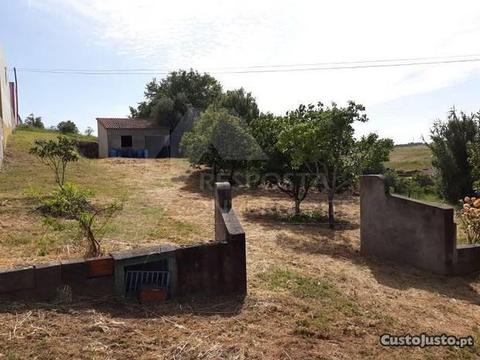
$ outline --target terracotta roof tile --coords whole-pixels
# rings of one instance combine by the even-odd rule
[[[155,129],[162,128],[162,126],[158,125],[155,121],[150,119],[136,118],[97,118],[97,121],[106,129]]]

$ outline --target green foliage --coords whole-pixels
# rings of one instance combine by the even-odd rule
[[[288,117],[276,117],[271,114],[263,114],[250,123],[250,129],[260,147],[266,156],[265,160],[251,164],[251,167],[262,177],[262,181],[268,186],[274,186],[294,200],[294,209],[296,217],[300,216],[300,209],[301,203],[307,196],[314,183],[315,178],[304,165],[298,167],[292,156],[293,151],[282,151],[279,141],[282,132],[287,130],[292,125],[292,118]]]
[[[75,140],[63,136],[59,136],[56,141],[52,140],[36,139],[33,147],[30,148],[30,153],[39,157],[42,162],[54,171],[56,183],[61,187],[63,187],[65,180],[65,174],[68,163],[78,161],[79,157]]]
[[[359,141],[355,141],[353,123],[358,122],[367,122],[367,118],[364,107],[351,101],[346,107],[338,107],[334,102],[330,107],[326,107],[321,103],[314,105],[301,105],[298,109],[287,114],[289,119],[288,126],[280,133],[279,142],[281,151],[291,154],[295,166],[299,167],[303,166],[316,176],[319,183],[319,188],[327,192],[329,205],[329,227],[334,228],[334,207],[333,203],[335,194],[349,186],[358,179],[359,175],[366,171],[382,169],[382,163],[388,160],[388,155],[393,147],[392,141],[387,139],[380,139],[374,134],[364,137]]]
[[[61,217],[71,219],[78,219],[79,215],[92,209],[92,207],[89,202],[89,198],[93,195],[92,191],[79,188],[76,184],[66,183],[64,186],[53,191],[52,196],[42,202],[39,209],[44,216],[55,217]]]
[[[473,168],[473,170],[472,174],[475,180],[474,185],[477,190],[480,190],[480,128],[474,140],[470,145],[469,150],[469,161]]]
[[[435,181],[429,174],[417,173],[412,176],[402,176],[395,170],[389,169],[385,171],[385,182],[387,191],[402,195],[419,199],[422,199],[435,194]]]
[[[262,156],[261,150],[257,145],[254,138],[250,134],[246,126],[239,118],[229,114],[227,110],[210,107],[200,118],[195,124],[193,129],[185,134],[181,143],[181,149],[189,160],[192,165],[206,165],[212,168],[215,175],[221,170],[227,171],[232,179],[235,171],[245,167],[246,162],[250,160],[257,159]]]
[[[78,134],[78,129],[76,125],[73,121],[69,120],[65,121],[63,121],[58,124],[57,126],[57,130],[62,133],[65,134]]]
[[[255,119],[259,117],[259,111],[258,106],[255,99],[249,91],[248,93],[242,88],[238,89],[225,91],[224,95],[223,93],[217,102],[217,106],[223,108],[227,109],[232,115],[239,117],[244,120],[249,124]]]
[[[202,74],[191,69],[190,71],[182,70],[172,72],[164,79],[158,82],[154,79],[146,85],[145,96],[145,101],[140,102],[136,108],[130,107],[131,117],[155,118],[161,123],[169,126],[174,127],[176,122],[184,115],[189,107],[203,111],[220,96],[222,89],[220,83],[214,78],[208,74]]]
[[[362,155],[363,159],[360,159],[361,169],[362,174],[383,174],[385,171],[385,164],[384,166],[385,159],[388,159],[390,153],[393,149],[394,145],[393,140],[387,138],[383,139],[379,138],[378,134],[373,133],[362,137],[356,144],[358,153]]]
[[[32,112],[30,115],[25,118],[24,123],[27,127],[30,127],[44,129],[44,125],[41,117],[35,117],[35,116]]]
[[[437,170],[439,177],[439,190],[441,195],[447,200],[452,203],[456,203],[464,194],[471,194],[473,189],[475,165],[470,159],[472,142],[474,145],[480,131],[479,128],[479,113],[468,115],[462,112],[458,113],[455,109],[451,109],[446,122],[437,121],[434,125],[431,131],[431,142],[429,145],[433,155],[433,166]],[[473,161],[476,162],[474,156]]]

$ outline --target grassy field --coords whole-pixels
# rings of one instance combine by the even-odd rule
[[[359,252],[359,203],[356,197],[339,198],[336,211],[343,224],[333,231],[322,224],[301,224],[285,221],[270,214],[282,214],[291,209],[291,201],[278,192],[262,189],[235,189],[233,205],[247,233],[248,296],[244,299],[215,299],[174,302],[148,306],[111,299],[86,300],[70,304],[0,303],[0,359],[50,358],[95,359],[356,359],[364,358],[423,359],[476,359],[480,354],[480,348],[460,349],[455,347],[415,349],[386,349],[379,346],[378,339],[382,333],[401,334],[438,334],[471,335],[480,342],[479,276],[465,278],[436,276],[417,270],[363,258]],[[82,159],[68,172],[69,180],[96,190],[95,201],[107,202],[121,197],[125,202],[124,210],[115,217],[102,242],[106,251],[163,243],[185,244],[213,239],[213,193],[200,187],[200,172],[191,169],[184,160]],[[45,225],[42,217],[34,211],[37,196],[53,190],[53,175],[26,152],[35,137],[49,137],[55,134],[18,131],[9,143],[5,168],[0,173],[0,265],[5,266],[23,265],[83,255],[74,224],[64,224],[55,229]],[[305,211],[327,214],[325,199],[319,194],[314,194],[302,205]]]
[[[390,161],[386,163],[387,167],[398,170],[407,171],[417,170],[427,172],[431,172],[432,165],[431,164],[431,152],[429,148],[425,145],[405,145],[401,146],[396,146],[390,155]]]

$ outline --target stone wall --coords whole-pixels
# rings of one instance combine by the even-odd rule
[[[167,258],[172,261],[169,270],[171,274],[170,298],[192,296],[227,295],[231,294],[238,295],[246,294],[246,271],[245,234],[231,206],[231,192],[229,183],[219,183],[215,189],[215,222],[216,236],[215,241],[187,247],[177,247],[164,245],[148,248],[116,252],[100,258],[69,260],[0,271],[0,299],[54,300],[67,288],[74,298],[83,297],[95,297],[109,295],[123,296],[122,288],[123,270],[125,266],[138,265],[148,268],[154,265],[160,259]]]
[[[456,247],[456,225],[454,221],[454,209],[449,206],[424,202],[396,195],[391,195],[386,192],[383,175],[368,175],[361,178],[361,253],[367,256],[373,256],[415,266],[439,274],[465,274],[473,271],[480,270],[480,250],[479,246]]]

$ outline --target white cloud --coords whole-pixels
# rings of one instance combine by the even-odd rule
[[[33,0],[31,5],[71,16],[83,23],[83,30],[87,31],[103,46],[111,47],[113,51],[128,55],[138,67],[159,68],[170,70],[190,67],[202,70],[222,67],[341,61],[429,56],[447,56],[480,53],[480,28],[479,24],[480,2],[476,1],[344,1],[212,0],[197,1],[191,0],[161,1],[151,0]],[[480,68],[480,63],[373,69],[261,74],[216,75],[227,88],[242,86],[254,92],[263,109],[280,112],[304,102],[331,101],[341,102],[351,98],[369,105],[377,104],[404,96],[431,91],[454,84]]]

